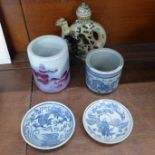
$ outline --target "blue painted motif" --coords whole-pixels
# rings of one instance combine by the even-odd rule
[[[118,73],[115,75],[110,76],[112,77],[107,77],[106,74],[104,78],[104,75],[100,76],[100,74],[95,73],[95,74],[94,76],[94,72],[87,68],[89,67],[86,67],[86,68],[86,83],[89,88],[93,91],[97,93],[109,93],[116,89],[118,85],[120,77],[120,72],[118,75]]]
[[[95,139],[99,140],[100,141],[106,141],[110,142],[117,141],[122,138],[127,134],[128,134],[131,129],[131,119],[128,114],[126,110],[121,106],[112,100],[99,100],[90,106],[84,115],[84,123],[86,131]]]
[[[73,116],[70,111],[63,106],[59,104],[49,103],[48,105],[48,103],[36,107],[36,108],[29,112],[23,123],[23,127],[22,129],[25,137],[27,141],[31,143],[32,145],[43,148],[50,147],[56,147],[57,145],[61,145],[65,141],[72,135],[75,125]]]

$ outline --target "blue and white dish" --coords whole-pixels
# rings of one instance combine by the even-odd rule
[[[86,131],[90,137],[97,141],[101,143],[109,144],[113,144],[118,143],[126,139],[130,134],[133,128],[133,119],[131,114],[127,108],[125,106],[118,102],[114,100],[106,99],[100,99],[102,100],[97,100],[93,102],[88,106],[84,112],[83,117],[83,124]]]
[[[59,147],[66,143],[71,137],[73,135],[75,128],[75,119],[73,114],[71,110],[63,104],[55,101],[48,101],[38,104],[30,109],[25,115],[22,121],[21,126],[21,133],[24,140],[31,146],[38,149],[45,150],[54,149]]]

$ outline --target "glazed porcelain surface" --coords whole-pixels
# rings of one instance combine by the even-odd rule
[[[92,13],[91,12],[90,8],[83,2],[77,9],[76,12],[76,14],[78,18],[74,24],[72,24],[69,28],[67,21],[63,18],[59,18],[61,19],[57,20],[57,26],[61,26],[62,30],[62,37],[66,39],[68,43],[69,48],[71,53],[82,60],[85,60],[85,58],[88,52],[92,49],[94,49],[99,48],[104,46],[106,41],[106,33],[103,27],[98,23],[90,19]]]
[[[75,121],[74,116],[71,110],[63,104],[58,102],[52,101],[48,101],[39,104],[31,108],[25,115],[22,121],[21,126],[21,133],[24,140],[31,146],[35,148],[43,150],[47,150],[57,148],[61,146],[67,142],[70,139],[74,132],[75,128]]]
[[[86,131],[90,137],[97,141],[101,143],[109,144],[113,144],[121,142],[127,138],[130,134],[133,128],[133,119],[131,114],[127,108],[125,106],[118,102],[114,100],[104,99],[100,100],[97,100],[92,103],[88,106],[84,112],[83,117],[83,124]]]
[[[27,49],[28,55],[29,60],[31,65],[34,78],[35,82],[39,89],[45,92],[52,93],[58,92],[64,89],[68,84],[70,80],[70,72],[69,67],[70,69],[69,60],[69,56],[67,44],[65,40],[57,36],[51,35],[46,35],[37,38],[30,42]]]
[[[113,92],[118,86],[121,75],[122,70],[124,63],[123,57],[116,51],[112,49],[106,48],[100,48],[98,49],[93,50],[87,55],[86,60],[86,76],[85,78],[86,84],[90,90],[91,90],[96,93],[103,94],[105,94]]]

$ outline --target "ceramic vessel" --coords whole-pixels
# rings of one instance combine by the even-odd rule
[[[92,103],[88,106],[84,112],[83,117],[83,124],[86,131],[90,137],[97,141],[101,143],[108,144],[115,144],[121,142],[127,138],[130,134],[133,128],[133,119],[131,114],[127,108],[125,106],[118,102],[114,100],[104,99],[100,99],[102,100],[97,100]]]
[[[71,110],[63,104],[55,101],[48,101],[38,104],[30,109],[25,115],[22,121],[21,126],[21,133],[24,140],[31,146],[38,149],[45,150],[54,149],[59,147],[63,145],[70,139],[74,132],[75,128],[75,121],[74,116]]]
[[[52,93],[58,92],[64,89],[68,84],[70,80],[69,60],[69,56],[67,44],[65,40],[57,36],[51,35],[46,35],[37,38],[30,42],[27,49],[28,57],[31,65],[34,78],[35,82],[39,89],[45,92]]]
[[[102,48],[93,50],[90,53],[89,52],[86,58],[86,76],[85,78],[86,84],[90,90],[91,90],[96,93],[103,94],[105,94],[113,92],[118,86],[121,75],[122,70],[124,63],[123,57],[116,51],[112,49],[106,48]]]
[[[74,24],[72,24],[69,28],[67,21],[63,18],[58,19],[56,23],[58,25],[56,26],[61,26],[62,30],[62,37],[66,39],[68,43],[69,48],[71,53],[77,57],[83,60],[85,60],[85,58],[88,52],[92,49],[98,48],[104,46],[106,41],[106,33],[103,27],[98,23],[90,19],[91,17],[91,11],[89,7],[83,2],[82,3],[78,8],[77,7],[76,14],[78,19],[76,20]]]

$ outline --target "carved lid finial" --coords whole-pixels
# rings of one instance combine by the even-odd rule
[[[80,18],[90,18],[92,13],[91,14],[91,10],[88,5],[87,6],[85,2],[82,2],[80,6],[77,8],[76,13],[77,17]]]

